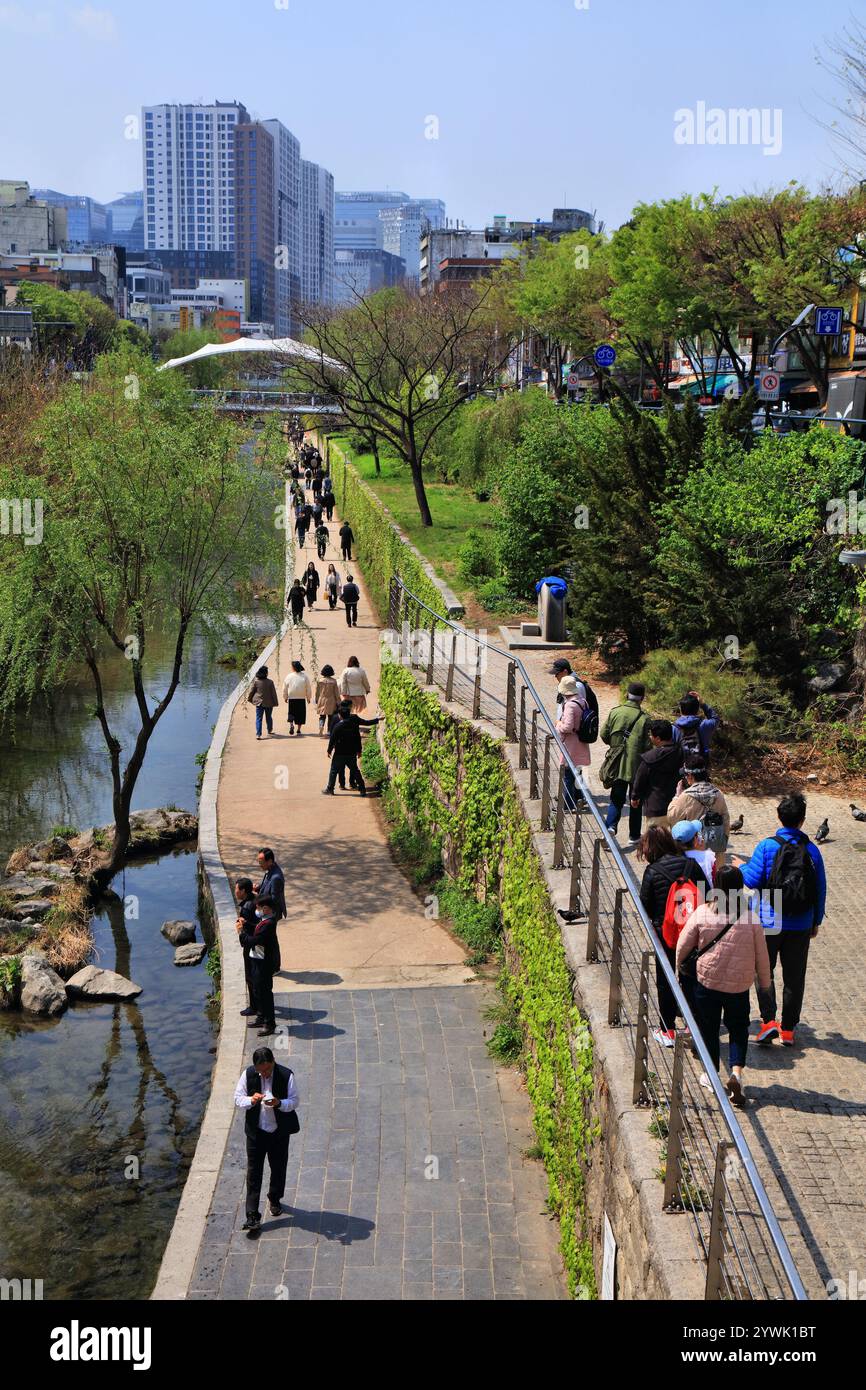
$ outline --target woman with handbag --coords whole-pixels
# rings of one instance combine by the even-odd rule
[[[716,871],[716,892],[692,913],[682,931],[676,946],[676,968],[683,979],[693,977],[692,998],[695,1015],[703,1039],[717,1070],[720,1064],[720,1025],[723,1018],[729,1034],[729,1079],[725,1087],[732,1104],[745,1105],[745,1090],[742,1079],[747,1055],[751,986],[756,977],[759,987],[767,988],[771,975],[764,929],[758,915],[750,906],[740,868],[725,865]],[[708,1085],[708,1078],[701,1077],[702,1084]]]
[[[628,686],[627,700],[611,710],[600,733],[601,740],[609,746],[600,769],[600,781],[611,794],[604,822],[615,838],[624,805],[630,798],[630,791],[641,757],[650,747],[649,716],[641,710],[646,691],[644,683],[634,682]],[[634,845],[640,841],[642,826],[642,806],[629,804],[629,842]]]

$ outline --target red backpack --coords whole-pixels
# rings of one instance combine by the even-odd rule
[[[679,878],[671,884],[668,895],[661,927],[662,937],[666,945],[672,948],[676,947],[680,935],[691,914],[704,901],[699,885],[691,879]]]

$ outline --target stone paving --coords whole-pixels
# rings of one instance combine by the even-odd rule
[[[545,1210],[546,1180],[542,1165],[523,1156],[532,1141],[528,1104],[515,1073],[495,1066],[485,1048],[483,1010],[494,992],[486,985],[304,993],[279,996],[277,1017],[288,1046],[275,1054],[295,1069],[300,1093],[301,1132],[292,1138],[283,1217],[264,1217],[261,1235],[252,1242],[243,1231],[245,1158],[242,1116],[235,1119],[188,1297],[192,1299],[557,1299],[566,1297],[558,1248],[558,1229]]]

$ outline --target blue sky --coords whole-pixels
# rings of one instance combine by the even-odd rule
[[[555,204],[595,209],[611,228],[621,223],[636,202],[718,187],[728,193],[779,186],[795,178],[815,186],[835,179],[841,160],[818,121],[836,87],[815,56],[840,34],[855,7],[850,0],[678,0],[439,0],[419,6],[402,0],[147,0],[64,4],[49,0],[1,1],[0,175],[107,200],[141,183],[140,144],[124,137],[125,118],[149,102],[241,99],[255,116],[280,118],[301,140],[303,154],[333,170],[337,188],[388,187],[446,199],[448,214],[476,226],[498,212],[521,218],[547,217]],[[674,112],[706,107],[757,107],[782,111],[781,153],[765,156],[760,145],[675,144]]]

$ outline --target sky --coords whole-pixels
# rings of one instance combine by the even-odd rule
[[[797,179],[813,188],[836,181],[844,160],[820,121],[833,119],[830,103],[841,89],[819,62],[851,21],[855,0],[568,0],[437,0],[421,5],[394,0],[97,0],[90,5],[49,0],[0,1],[0,176],[106,201],[141,184],[141,145],[131,121],[145,103],[238,99],[258,118],[279,117],[301,140],[302,155],[331,169],[338,189],[388,188],[446,200],[447,215],[475,227],[499,213],[518,219],[548,218],[555,205],[594,211],[610,230],[624,222],[637,202],[717,189],[726,194],[775,188]],[[764,112],[762,129],[747,141],[725,113],[752,106]]]

